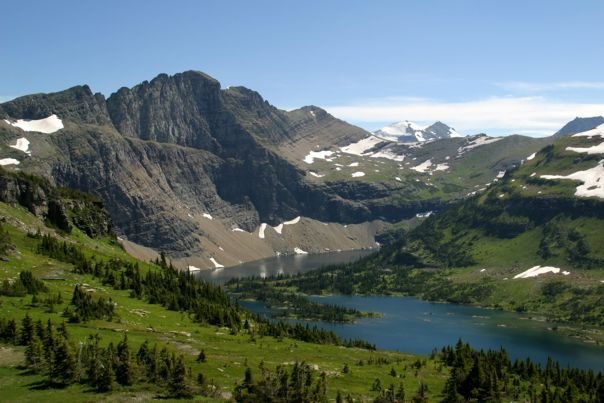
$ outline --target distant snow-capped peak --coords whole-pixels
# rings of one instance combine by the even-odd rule
[[[422,126],[406,120],[394,123],[374,132],[375,135],[381,138],[392,141],[408,143],[411,142],[421,142],[429,140],[456,137],[463,137],[465,136],[443,123],[438,121],[429,126]]]

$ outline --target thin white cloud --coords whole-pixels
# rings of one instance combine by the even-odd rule
[[[604,89],[604,81],[573,81],[551,82],[542,83],[538,82],[508,81],[510,82],[504,82],[496,83],[497,86],[510,91],[523,92],[542,92],[566,90],[599,90]]]
[[[379,101],[374,99],[352,105],[347,105],[327,107],[328,112],[339,118],[367,127],[374,127],[376,123],[391,122],[406,120],[421,122],[432,122],[439,120],[466,134],[485,132],[496,135],[518,133],[536,136],[542,136],[552,134],[568,121],[578,116],[591,116],[604,115],[604,103],[578,103],[554,101],[541,97],[496,97],[487,99],[459,102],[449,102],[421,99],[400,99],[390,98]]]

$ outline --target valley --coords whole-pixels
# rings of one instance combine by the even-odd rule
[[[536,386],[551,378],[551,355],[561,365],[601,371],[604,287],[601,185],[601,144],[604,128],[597,118],[575,120],[550,137],[463,135],[441,122],[424,127],[405,121],[371,133],[341,121],[314,105],[286,112],[275,108],[254,91],[241,87],[225,87],[204,73],[190,71],[172,76],[162,75],[131,88],[122,88],[107,98],[82,85],[57,93],[26,96],[0,105],[0,204],[2,216],[2,321],[4,390],[12,400],[25,392],[33,398],[78,400],[90,395],[115,400],[191,397],[244,401],[263,394],[302,393],[301,401],[323,401],[345,396],[366,401],[404,393],[418,401],[446,401],[454,394],[530,398],[538,393],[582,395],[586,401],[598,401],[600,380],[585,387],[561,377],[553,388]],[[461,356],[466,375],[481,359],[489,372],[496,364],[458,341],[460,336],[475,348],[499,351],[509,375],[493,374],[490,388],[478,378],[458,375]],[[38,331],[50,352],[32,357],[39,347],[23,337],[29,317],[66,336],[59,342]],[[76,343],[95,353],[66,377],[55,374],[56,354],[76,355]],[[93,374],[99,360],[108,360],[116,345],[122,350],[104,379]],[[290,383],[278,391],[276,379],[303,376],[312,387],[300,390]],[[152,342],[159,355],[148,362],[146,350]],[[131,365],[132,376],[121,377]],[[152,373],[155,364],[166,368]],[[579,380],[589,372],[577,371]]]

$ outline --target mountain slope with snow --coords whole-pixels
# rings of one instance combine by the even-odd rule
[[[429,126],[421,126],[407,120],[394,123],[374,132],[375,136],[388,140],[403,143],[408,143],[421,142],[438,139],[449,138],[462,137],[464,136],[454,129],[439,121]]]

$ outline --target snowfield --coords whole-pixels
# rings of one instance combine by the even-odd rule
[[[363,156],[366,152],[376,146],[376,145],[384,142],[384,140],[379,138],[375,136],[369,136],[369,137],[362,139],[359,141],[340,148],[341,151],[345,153],[359,156]]]
[[[470,150],[477,147],[496,142],[503,139],[500,137],[493,138],[485,136],[481,136],[477,138],[468,142],[469,143],[465,146],[459,147],[457,151],[458,155],[461,155]]]
[[[433,211],[426,211],[428,212],[416,213],[416,217],[419,218],[425,218],[430,217],[433,213]]]
[[[4,120],[4,122],[15,127],[19,128],[24,131],[29,132],[37,132],[41,133],[50,134],[54,133],[64,128],[63,123],[61,119],[59,119],[57,115],[54,114],[46,118],[35,120],[31,120],[19,119],[12,122],[8,120]]]
[[[332,156],[335,153],[332,151],[320,151],[316,152],[314,151],[310,151],[304,158],[304,162],[308,164],[312,164],[313,163],[315,159],[319,159],[328,160],[328,157]]]
[[[297,247],[295,247],[294,250],[295,254],[307,254],[309,253]]]
[[[225,266],[219,263],[212,257],[211,259],[210,257],[210,261],[213,263],[214,267],[214,268],[218,269],[220,268],[224,268]]]
[[[206,213],[201,214],[204,216],[202,217],[209,219],[209,220],[213,220],[213,218],[210,214]]]
[[[411,169],[421,173],[424,173],[429,171],[432,164],[431,160],[427,160],[422,163],[416,166],[411,168]]]
[[[265,232],[267,225],[266,223],[261,223],[259,230],[259,238],[264,239],[265,237]]]
[[[298,216],[293,219],[288,221],[286,221],[282,224],[287,225],[293,225],[299,223],[301,218],[302,217]]]
[[[405,156],[397,154],[387,149],[378,151],[373,153],[367,152],[377,145],[385,142],[385,140],[375,136],[370,136],[355,143],[339,148],[342,152],[353,155],[370,157],[373,158],[382,158],[400,162],[404,160]]]
[[[326,175],[322,174],[319,174],[315,172],[311,171],[309,171],[309,174],[315,177],[320,178],[324,177]]]
[[[2,158],[4,159],[0,159],[0,164],[1,166],[12,165],[17,165],[21,162],[13,158]]]
[[[572,137],[586,137],[590,138],[596,136],[604,137],[604,124],[601,124],[595,128],[584,132],[582,132],[572,135]]]
[[[557,274],[560,273],[561,269],[556,267],[546,266],[543,267],[538,265],[531,268],[513,277],[514,279],[525,278],[529,278],[536,277],[542,274],[551,273]],[[570,272],[562,272],[566,273],[570,274]]]
[[[362,177],[365,176],[365,173],[361,171],[357,171],[359,172],[355,172],[350,175],[354,178],[358,177]]]
[[[575,152],[579,153],[596,154],[604,154],[604,142],[594,146],[588,147],[567,147],[566,150]]]
[[[550,180],[563,179],[580,181],[584,183],[576,188],[575,196],[582,197],[593,197],[604,198],[604,160],[601,160],[596,167],[583,171],[579,171],[566,176],[558,175],[541,175],[540,178]]]
[[[24,137],[17,139],[16,144],[14,145],[10,145],[10,147],[21,151],[29,155],[31,155],[31,151],[29,149],[29,145],[30,143],[28,139]]]
[[[391,160],[398,162],[400,162],[404,161],[405,155],[400,155],[396,154],[389,150],[383,150],[385,151],[381,151],[371,154],[370,157],[373,158],[383,158]]]

